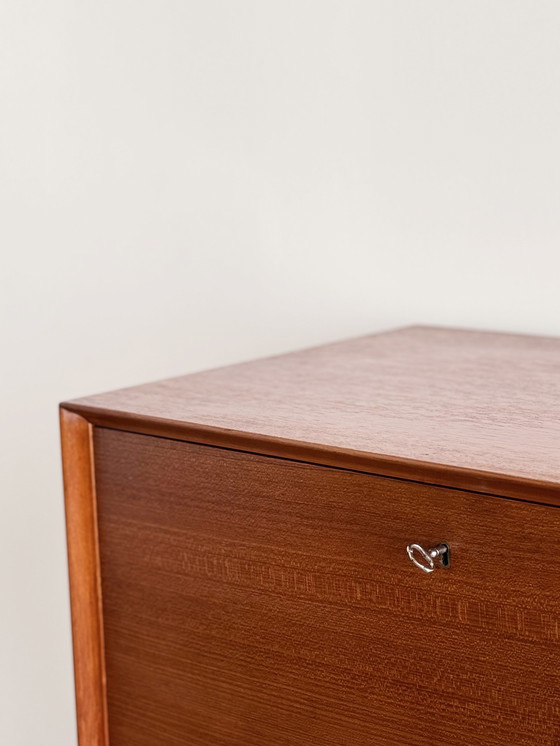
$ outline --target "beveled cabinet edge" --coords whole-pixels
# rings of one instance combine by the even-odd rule
[[[70,402],[64,402],[61,407],[84,417],[93,425],[195,443],[350,470],[483,494],[509,498],[560,507],[560,484],[517,476],[471,469],[462,467],[371,453],[221,428],[154,417]]]
[[[78,741],[81,746],[109,746],[101,591],[94,466],[93,461],[92,424],[82,416],[61,406],[60,411],[61,444],[62,456],[71,607]]]

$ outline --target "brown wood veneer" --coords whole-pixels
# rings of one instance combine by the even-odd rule
[[[412,327],[307,350],[79,399],[64,404],[95,424],[347,468],[560,505],[560,339],[423,327]]]
[[[426,746],[450,742],[460,746],[560,746],[560,570],[556,544],[560,534],[560,340],[416,327],[63,403],[61,423],[80,746],[191,746]],[[429,546],[442,541],[452,547],[452,567],[426,575],[413,566],[404,551],[410,541]]]

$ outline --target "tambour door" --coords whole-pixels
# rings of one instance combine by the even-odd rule
[[[102,428],[94,428],[94,445],[110,745],[115,746],[363,746],[452,744],[456,746],[553,746],[560,743],[560,654],[559,563],[560,511],[553,507]],[[413,542],[427,549],[446,543],[449,547],[450,566],[444,569],[436,557],[433,572],[426,572],[412,563],[405,548]]]

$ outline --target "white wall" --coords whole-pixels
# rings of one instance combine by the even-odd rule
[[[8,746],[64,746],[75,743],[65,554],[57,427],[58,400],[402,324],[420,322],[560,334],[560,6],[553,0],[274,0],[3,0],[0,4],[0,322],[1,326],[0,699],[0,742]]]

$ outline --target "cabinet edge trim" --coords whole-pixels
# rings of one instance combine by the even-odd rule
[[[530,502],[560,506],[560,484],[517,476],[379,454],[371,453],[220,428],[212,426],[182,422],[71,403],[61,405],[68,410],[79,414],[94,425],[189,442],[345,469],[484,494],[523,500]]]
[[[94,463],[93,454],[92,423],[81,415],[61,406],[60,411],[60,427],[67,541],[71,609],[78,740],[80,746],[109,746],[102,602]]]

